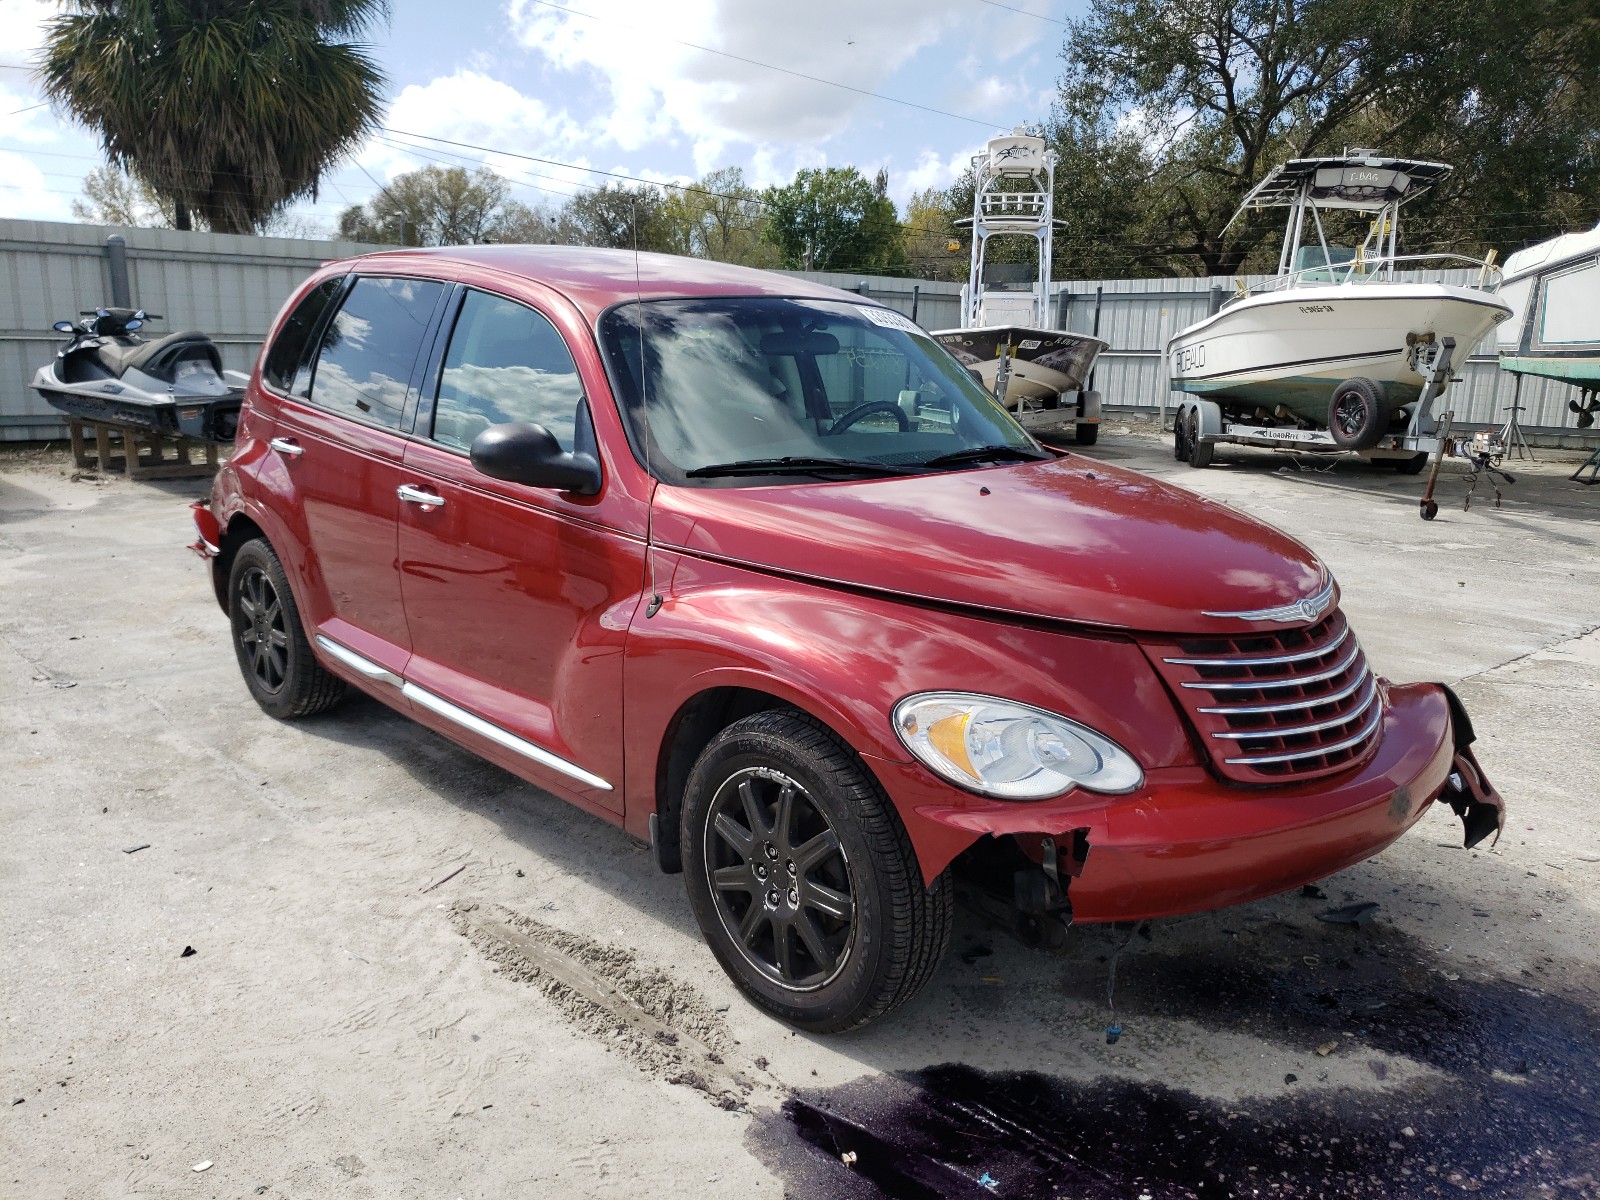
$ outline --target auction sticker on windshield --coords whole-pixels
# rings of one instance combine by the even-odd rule
[[[898,312],[880,307],[858,306],[858,310],[871,321],[880,326],[899,329],[911,333],[924,334],[924,330],[917,324]]]

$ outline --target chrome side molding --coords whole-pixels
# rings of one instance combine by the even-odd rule
[[[613,791],[612,785],[602,778],[543,748],[465,710],[422,688],[319,633],[315,642],[329,654],[366,678],[398,687],[403,696],[466,729],[548,768],[598,790]]]
[[[531,742],[517,736],[409,682],[405,682],[401,689],[403,695],[433,712],[479,735],[531,760],[594,788],[605,791],[613,790],[610,784],[602,778]]]
[[[401,677],[325,636],[319,633],[315,639],[318,645],[338,660],[367,678],[401,688],[404,682]]]

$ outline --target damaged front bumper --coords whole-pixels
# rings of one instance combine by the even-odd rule
[[[1110,798],[1077,791],[1053,801],[1028,804],[998,802],[954,793],[917,764],[869,760],[902,813],[928,882],[981,836],[1012,837],[1029,857],[1051,863],[1065,897],[1062,912],[1078,923],[1173,916],[1259,899],[1332,874],[1385,848],[1415,823],[1434,800],[1443,797],[1463,819],[1470,847],[1502,826],[1505,807],[1472,756],[1473,730],[1460,701],[1443,684],[1384,685],[1386,705],[1383,736],[1373,757],[1347,775],[1279,789],[1256,789],[1221,783],[1202,766],[1152,769],[1138,792]]]

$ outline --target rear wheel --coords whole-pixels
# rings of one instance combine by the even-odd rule
[[[1417,475],[1426,467],[1429,457],[1426,452],[1419,452],[1407,458],[1399,458],[1386,460],[1397,473],[1405,475]]]
[[[681,841],[690,900],[706,940],[723,968],[754,1003],[780,1019],[812,1032],[834,1032],[865,1024],[907,1000],[928,981],[948,946],[952,901],[948,874],[925,888],[910,840],[893,807],[856,755],[819,721],[793,710],[774,710],[751,715],[714,737],[690,773],[682,811]]]
[[[1328,428],[1336,444],[1345,450],[1361,450],[1373,448],[1388,431],[1393,413],[1386,391],[1381,384],[1362,376],[1343,381],[1335,388],[1329,403]]]
[[[247,543],[236,552],[230,571],[228,592],[230,621],[236,655],[248,689],[260,707],[274,718],[288,719],[306,716],[326,710],[343,697],[346,684],[319,665],[305,633],[281,564],[267,540],[258,538]]]
[[[1186,413],[1181,409],[1174,419],[1173,434],[1173,452],[1175,460],[1182,462],[1187,460],[1188,456],[1186,424]]]
[[[1078,422],[1075,426],[1074,435],[1076,445],[1092,446],[1097,443],[1099,431],[1099,424]]]

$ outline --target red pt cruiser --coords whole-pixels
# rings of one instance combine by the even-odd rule
[[[1129,471],[1040,447],[916,324],[862,298],[792,278],[694,260],[579,248],[510,246],[385,253],[324,266],[286,304],[252,376],[233,456],[194,515],[250,694],[273,717],[308,717],[357,687],[531,782],[650,841],[662,870],[684,872],[693,909],[716,958],[757,1005],[806,1030],[841,1030],[883,1015],[926,983],[947,945],[957,858],[1029,915],[1092,922],[1179,914],[1258,898],[1340,870],[1391,843],[1443,795],[1465,820],[1469,844],[1499,829],[1503,807],[1472,759],[1467,715],[1444,686],[1393,684],[1371,673],[1327,571],[1301,544],[1227,508]]]

